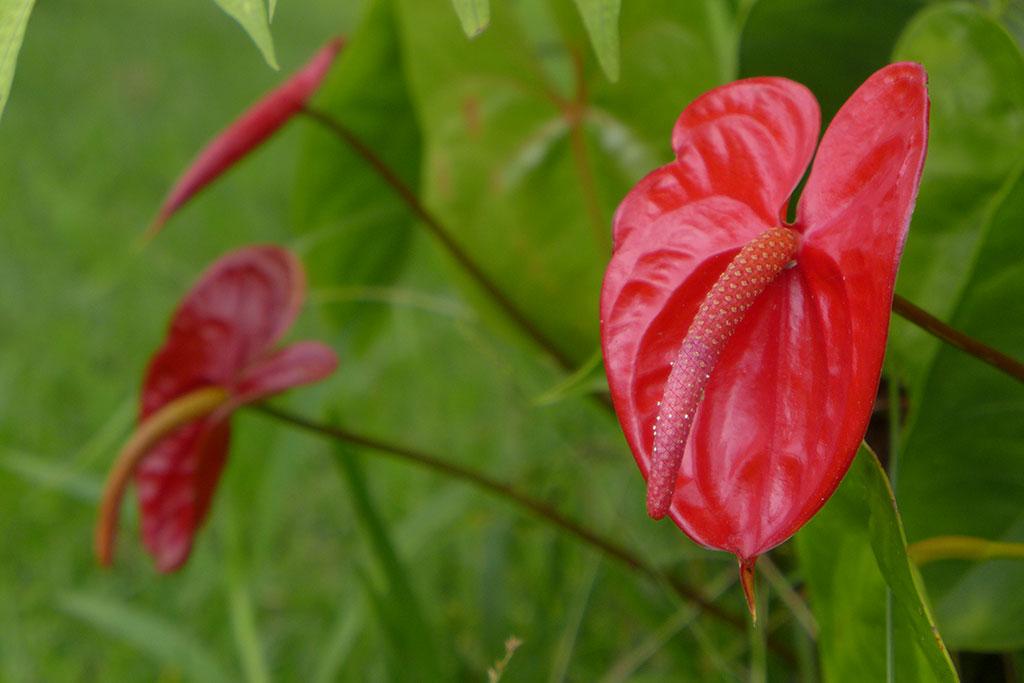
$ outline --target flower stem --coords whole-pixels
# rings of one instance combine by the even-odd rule
[[[695,604],[706,613],[739,630],[746,631],[746,619],[727,611],[707,598],[698,590],[676,577],[668,575],[609,538],[604,537],[566,516],[545,502],[533,498],[513,486],[470,468],[445,460],[426,452],[360,434],[335,426],[323,424],[266,404],[254,405],[259,412],[304,430],[329,438],[379,452],[390,457],[423,467],[470,484],[486,492],[510,502],[547,523],[558,528],[635,572],[667,585],[680,597]],[[784,660],[794,661],[793,654],[779,642],[772,642],[769,647]]]
[[[1017,360],[983,343],[948,325],[901,296],[895,294],[892,307],[893,312],[944,342],[957,348],[1021,382],[1024,382],[1024,364]]]

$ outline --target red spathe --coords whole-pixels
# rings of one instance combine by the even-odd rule
[[[847,101],[824,134],[791,227],[801,238],[793,267],[783,271],[757,298],[721,352],[696,413],[683,456],[669,515],[695,542],[750,560],[787,539],[825,503],[850,465],[868,424],[879,379],[897,268],[920,179],[927,139],[928,104],[925,72],[919,64],[900,63],[876,71]],[[780,78],[754,78],[723,86],[700,97],[681,114],[671,137],[677,160],[649,174],[624,198],[614,220],[614,252],[604,279],[601,303],[602,344],[612,398],[627,439],[645,478],[650,464],[656,418],[671,364],[707,291],[742,247],[771,227],[784,225],[789,197],[813,156],[821,121],[817,103],[805,86]]]

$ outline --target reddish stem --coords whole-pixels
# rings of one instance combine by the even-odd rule
[[[567,533],[634,571],[669,586],[678,596],[693,603],[706,613],[739,630],[746,630],[746,620],[725,610],[708,599],[697,589],[676,577],[668,575],[609,538],[604,537],[562,514],[545,502],[537,500],[508,484],[466,467],[445,460],[423,451],[387,442],[336,427],[319,423],[266,404],[253,406],[260,412],[297,427],[326,437],[372,450],[440,473],[466,482],[491,494],[508,501]],[[785,661],[795,662],[793,653],[779,642],[769,640],[769,647]]]

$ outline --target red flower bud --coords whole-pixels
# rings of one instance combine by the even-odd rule
[[[232,123],[206,146],[191,163],[169,192],[148,232],[150,236],[155,235],[175,212],[201,190],[229,169],[240,159],[259,146],[301,110],[318,88],[343,45],[342,38],[336,38],[323,47],[314,57],[287,81],[267,94]]]

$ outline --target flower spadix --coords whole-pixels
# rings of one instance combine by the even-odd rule
[[[904,63],[887,66],[870,77],[841,108],[818,145],[820,115],[815,97],[801,85],[782,78],[755,78],[728,84],[701,96],[681,113],[671,137],[677,159],[642,179],[620,204],[613,225],[613,253],[603,284],[601,306],[603,352],[613,401],[627,440],[648,483],[647,509],[653,518],[668,516],[697,543],[737,555],[750,599],[756,557],[787,539],[825,503],[849,466],[867,427],[879,380],[897,268],[920,178],[926,148],[928,103],[925,72],[919,64]],[[793,224],[787,222],[788,200],[818,148]]]
[[[289,251],[273,246],[251,246],[228,253],[212,265],[184,298],[172,318],[166,341],[150,360],[142,388],[139,425],[122,450],[108,478],[101,504],[95,542],[97,555],[102,565],[111,563],[120,503],[129,481],[134,480],[138,489],[143,541],[161,571],[173,571],[188,559],[195,533],[205,518],[228,453],[231,415],[238,407],[328,376],[338,365],[334,351],[322,344],[305,340],[277,349],[276,344],[297,317],[304,295],[305,277],[301,264]]]

